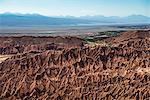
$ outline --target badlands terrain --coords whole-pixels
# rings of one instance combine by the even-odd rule
[[[38,37],[32,36],[6,37],[0,37],[0,99],[3,100],[63,100],[150,100],[150,30],[138,30],[136,31],[130,31],[121,33],[117,36],[109,38],[102,40],[95,45],[88,44],[84,39],[77,37],[47,37],[42,36]]]

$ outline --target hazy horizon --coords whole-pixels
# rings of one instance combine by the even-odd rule
[[[38,13],[27,13],[13,12],[5,12],[1,13],[0,11],[0,14],[8,14],[21,15],[38,15],[50,17],[61,17],[59,18],[66,17],[71,17],[69,18],[74,17],[76,18],[81,17],[89,17],[87,16],[92,17],[96,16],[99,17],[120,17],[120,18],[132,16],[142,16],[149,17],[150,19],[150,16],[148,16],[140,14],[134,14],[123,16],[118,16],[116,15],[112,16],[98,15],[83,15],[79,16],[67,15],[46,15]]]
[[[12,13],[31,14],[39,14],[49,16],[73,16],[77,17],[82,16],[93,16],[102,15],[107,17],[108,16],[114,16],[123,17],[133,15],[141,15],[150,17],[150,0],[109,0],[43,0],[19,0],[0,0],[0,13],[4,13],[8,12]]]

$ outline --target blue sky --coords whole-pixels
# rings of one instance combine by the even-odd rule
[[[0,13],[8,12],[19,13],[37,13],[45,15],[54,16],[62,15],[67,16],[65,15],[75,16],[94,15],[114,16],[126,16],[134,14],[139,14],[143,15],[150,16],[150,0],[0,0]]]

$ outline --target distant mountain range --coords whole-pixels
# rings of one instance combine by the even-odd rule
[[[54,17],[45,16],[37,14],[20,14],[6,13],[2,13],[4,14],[0,14],[0,26],[47,26],[52,25],[56,26],[65,25],[87,25],[94,24],[96,25],[101,24],[99,25],[106,24],[119,24],[117,23],[126,24],[142,24],[149,23],[150,25],[150,17],[145,16],[141,15],[133,15],[125,17],[121,17],[113,16],[109,17],[101,16],[83,16],[79,17],[67,16],[52,16]]]
[[[108,17],[102,16],[82,16],[79,18],[86,19],[91,20],[89,19],[93,20],[106,22],[119,23],[150,23],[150,17],[145,16],[141,15],[129,15],[131,16],[124,17],[112,16]]]

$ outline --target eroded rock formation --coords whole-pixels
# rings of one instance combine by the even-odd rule
[[[21,37],[0,37],[0,44],[1,42],[0,49],[0,54],[14,54],[28,52],[33,51],[42,52],[48,50],[54,50],[66,48],[75,47],[79,47],[83,45],[84,41],[82,39],[75,37],[37,37],[27,36],[23,36]]]
[[[150,57],[149,42],[150,44],[149,35],[149,31],[141,31],[137,32],[128,32],[131,34],[142,34],[142,32],[145,32],[146,37],[141,38],[137,37],[135,40],[137,41],[139,39],[145,43],[145,46],[141,45],[134,46],[136,43],[131,46],[128,46],[127,42],[133,41],[132,39],[121,41],[116,42],[115,47],[105,47],[97,46],[92,48],[84,47],[77,47],[59,50],[45,50],[41,52],[29,52],[16,55],[5,61],[0,64],[0,99],[25,99],[54,100],[87,100],[128,100],[132,99],[137,100],[150,100]],[[114,38],[116,40],[123,35]],[[127,33],[122,33],[126,36]]]

